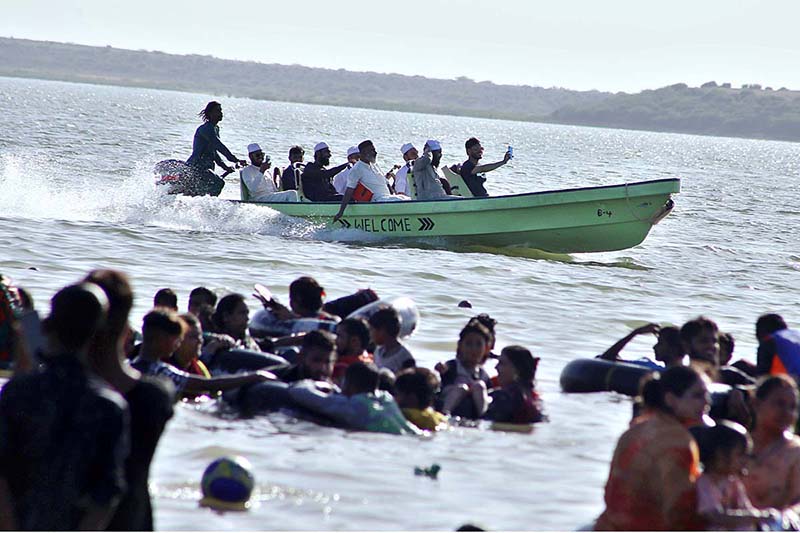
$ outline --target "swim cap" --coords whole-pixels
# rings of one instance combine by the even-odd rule
[[[250,506],[250,498],[254,487],[255,481],[251,471],[252,466],[247,459],[239,456],[217,458],[205,470],[202,477],[201,485],[203,497],[200,502],[201,506],[224,511],[246,511]]]

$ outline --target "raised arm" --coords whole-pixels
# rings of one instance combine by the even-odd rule
[[[478,165],[473,169],[472,174],[484,173],[487,172],[492,171],[504,165],[509,161],[511,157],[510,153],[506,152],[502,160],[497,162],[488,164]]]
[[[612,361],[619,360],[619,353],[633,338],[640,334],[649,333],[657,334],[660,328],[658,324],[652,323],[647,324],[635,329],[618,341],[597,358]]]

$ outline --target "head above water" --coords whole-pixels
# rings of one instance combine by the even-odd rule
[[[651,409],[664,413],[670,414],[680,419],[700,419],[707,409],[709,401],[706,383],[707,378],[692,367],[684,366],[677,366],[666,369],[662,372],[656,372],[645,378],[640,387],[640,395],[645,406]]]
[[[705,430],[700,449],[700,459],[706,472],[714,472],[728,474],[726,470],[730,469],[732,474],[740,474],[744,454],[748,454],[752,449],[752,441],[746,429],[740,424],[727,420],[720,420],[716,425]]]
[[[217,304],[217,298],[216,294],[206,287],[200,286],[192,290],[189,295],[188,311],[199,317],[199,310],[202,306],[207,305],[213,307]]]
[[[483,363],[485,358],[491,337],[490,333],[486,327],[476,321],[471,321],[460,331],[456,357],[464,367],[470,369],[475,368]]]
[[[176,294],[171,288],[162,288],[157,291],[154,297],[153,303],[153,307],[165,307],[174,311],[178,311],[178,299]]]
[[[305,335],[303,339],[298,359],[298,364],[302,367],[304,375],[310,379],[325,381],[329,381],[333,373],[334,365],[336,361],[335,342],[335,337],[329,332],[318,330],[313,330]]]
[[[238,293],[233,293],[225,296],[219,300],[213,316],[213,321],[215,326],[216,332],[229,335],[235,339],[240,340],[246,337],[249,318],[249,310],[245,301],[245,296]]]
[[[198,116],[202,118],[204,122],[218,123],[223,119],[223,115],[222,108],[220,103],[216,101],[210,101],[203,110],[198,113]]]
[[[777,437],[794,428],[798,418],[798,393],[797,384],[794,379],[784,374],[762,377],[757,384],[755,399],[753,403],[756,421],[754,432],[760,432],[773,435]]]
[[[107,336],[120,336],[127,330],[129,315],[133,305],[133,292],[128,278],[123,272],[107,269],[91,271],[86,277],[84,281],[96,284],[104,291],[109,303],[107,319],[103,330]]]
[[[680,331],[677,327],[671,326],[660,327],[657,335],[658,337],[657,343],[653,347],[655,358],[656,360],[664,363],[667,367],[675,365],[681,364],[685,353],[684,347],[681,338]]]
[[[691,359],[698,359],[715,365],[719,365],[718,354],[719,349],[718,338],[719,328],[713,320],[703,316],[700,316],[687,322],[681,327],[680,334],[684,349]]]
[[[378,388],[380,381],[380,374],[376,365],[359,361],[348,366],[345,372],[344,381],[342,391],[346,396],[352,396],[357,394],[374,393]]]
[[[49,338],[53,352],[70,352],[79,354],[87,349],[95,334],[104,326],[107,316],[109,303],[105,293],[100,287],[93,283],[85,282],[65,287],[56,293],[51,300],[51,312],[42,322],[42,330]]]
[[[763,340],[766,337],[777,331],[787,329],[787,325],[783,318],[779,314],[769,313],[771,314],[766,314],[759,317],[756,323],[756,337],[759,342]]]
[[[290,306],[293,311],[298,314],[306,317],[316,315],[322,307],[325,294],[324,288],[312,277],[308,276],[303,276],[296,279],[290,284],[289,289]]]
[[[516,345],[512,345],[504,348],[501,352],[498,364],[498,373],[500,365],[505,366],[509,363],[513,368],[513,372],[507,372],[503,375],[509,377],[508,381],[515,381],[527,387],[532,387],[534,382],[537,368],[539,362],[539,358],[533,356],[531,352],[526,348]],[[503,385],[510,384],[505,382]]]
[[[425,409],[432,406],[436,395],[440,388],[441,382],[438,374],[426,368],[418,368],[405,369],[399,373],[395,381],[395,395],[401,408],[408,408]]]
[[[397,310],[389,306],[385,306],[377,310],[369,317],[368,322],[371,330],[376,330],[380,331],[386,336],[396,339],[399,334],[401,326],[400,318]]]
[[[369,344],[370,340],[370,331],[366,322],[360,318],[346,318],[337,324],[336,335],[336,343],[337,353],[339,357],[363,354]]]

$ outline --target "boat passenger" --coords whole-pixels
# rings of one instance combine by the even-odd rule
[[[335,345],[336,341],[334,334],[324,331],[316,330],[308,333],[303,336],[301,348],[295,364],[282,368],[273,369],[274,374],[281,380],[288,383],[309,379],[315,381],[321,381],[332,383],[332,378],[336,357]]]
[[[304,196],[312,201],[340,201],[344,196],[337,192],[332,183],[332,179],[347,168],[349,163],[347,163],[328,169],[324,168],[330,163],[331,151],[326,142],[319,142],[314,149],[314,161],[306,165],[301,175]]]
[[[486,179],[483,173],[492,171],[506,164],[511,158],[510,152],[506,152],[502,160],[492,163],[479,165],[479,161],[483,158],[484,149],[477,138],[471,137],[465,143],[466,152],[469,158],[460,166],[460,173],[465,183],[475,197],[485,197],[489,195],[484,186]]]
[[[419,156],[418,150],[414,147],[412,143],[404,143],[401,148],[401,153],[404,160],[404,165],[396,172],[394,185],[396,193],[405,195],[413,199],[410,183],[407,179],[407,173],[411,170],[413,163]]]
[[[163,288],[158,290],[154,296],[153,307],[165,307],[173,311],[178,311],[177,296],[173,290],[169,288]]]
[[[268,372],[260,371],[235,375],[206,378],[183,371],[166,362],[180,345],[185,332],[184,325],[175,313],[158,307],[144,316],[142,330],[143,340],[139,356],[133,361],[132,366],[144,374],[165,377],[172,381],[178,394],[195,395],[207,393],[216,393],[248,384],[277,379],[274,375]],[[196,348],[198,357],[200,353],[200,343],[197,343]]]
[[[121,499],[106,529],[113,531],[154,531],[153,515],[148,483],[151,462],[157,446],[167,422],[172,418],[175,393],[173,383],[166,379],[144,375],[127,364],[124,343],[130,329],[128,322],[129,314],[133,304],[133,293],[127,276],[121,272],[112,270],[93,270],[84,279],[99,286],[105,293],[109,302],[107,321],[95,336],[89,351],[88,361],[92,370],[122,395],[128,403],[130,414],[130,452],[125,460],[125,477],[127,489]]]
[[[378,310],[369,317],[368,322],[371,341],[376,346],[374,356],[376,365],[380,368],[387,368],[395,373],[407,368],[411,368],[417,366],[414,357],[404,344],[398,338],[401,326],[399,315],[395,309],[387,306]]]
[[[416,190],[416,199],[421,200],[441,199],[448,198],[457,199],[461,197],[447,195],[442,184],[443,177],[440,172],[439,167],[442,155],[442,150],[441,143],[436,140],[427,140],[423,148],[423,155],[419,157],[414,161],[412,169]]]
[[[488,390],[491,386],[491,380],[482,365],[490,338],[490,334],[486,327],[476,321],[471,320],[460,332],[457,348],[456,358],[445,363],[445,370],[442,374],[442,390],[437,401],[437,408],[446,414],[471,419],[478,419],[486,412],[489,403]]]
[[[415,367],[417,368],[408,368],[399,372],[395,381],[395,387],[394,396],[405,417],[412,423],[423,430],[434,431],[445,428],[448,422],[448,416],[433,409],[435,396],[440,386],[440,379],[437,373],[425,368]]]
[[[747,457],[752,453],[752,440],[742,425],[728,421],[721,421],[715,426],[707,429],[700,452],[700,457],[704,470],[697,480],[698,513],[707,520],[709,530],[725,531],[738,530],[762,530],[759,526],[768,524],[782,517],[777,509],[756,509],[749,500],[742,479],[743,470]]]
[[[240,171],[240,178],[248,189],[251,200],[257,202],[298,202],[298,197],[297,192],[292,190],[278,191],[273,179],[265,177],[265,172],[270,168],[270,162],[267,156],[265,160],[265,155],[259,144],[255,143],[250,143],[247,148],[250,164]]]
[[[682,421],[700,419],[708,408],[707,378],[692,367],[676,366],[650,376],[641,389],[649,413],[639,417],[620,438],[615,449],[605,490],[605,509],[596,521],[595,530],[601,531],[620,530],[666,530],[670,531],[703,529],[704,523],[697,513],[696,480],[699,475],[699,451],[696,442]]]
[[[304,151],[302,147],[298,145],[290,147],[289,154],[289,160],[290,164],[284,169],[281,175],[281,190],[285,191],[290,190],[297,190],[298,176],[303,167]]]
[[[796,381],[786,375],[763,376],[756,390],[756,398],[754,402],[755,418],[755,426],[752,430],[753,452],[746,466],[748,474],[743,478],[748,497],[756,508],[776,508],[783,513],[783,530],[798,530],[800,507],[800,437],[792,433],[798,418],[798,394]]]
[[[348,318],[339,322],[336,331],[336,339],[337,359],[333,375],[334,381],[339,382],[343,379],[346,369],[352,364],[356,362],[374,362],[374,358],[367,350],[370,340],[370,334],[368,325],[363,319],[357,318]]]
[[[543,420],[541,399],[533,387],[539,358],[533,356],[529,350],[521,346],[507,346],[501,352],[497,367],[499,388],[494,390],[489,394],[492,400],[484,417],[489,420],[517,424],[527,424],[539,422]]]
[[[220,102],[212,101],[198,114],[204,122],[195,132],[193,143],[193,151],[186,164],[198,174],[203,182],[203,187],[208,186],[207,193],[218,197],[225,184],[224,180],[213,172],[215,162],[229,173],[234,170],[224,163],[219,155],[221,152],[232,164],[247,165],[246,161],[237,159],[221,141],[219,135],[219,123],[224,118]]]
[[[315,412],[326,416],[350,429],[395,434],[420,434],[420,430],[406,419],[392,396],[385,391],[378,390],[379,372],[373,363],[357,362],[347,368],[341,393],[319,391],[311,380],[298,382],[289,388],[289,395],[293,401]]]
[[[385,177],[375,170],[374,165],[376,161],[377,152],[371,140],[364,140],[359,145],[360,159],[352,168],[347,178],[347,187],[339,211],[334,217],[334,222],[340,219],[344,213],[349,202],[353,199],[359,202],[382,202],[408,200],[405,196],[391,194]]]
[[[756,325],[756,336],[759,343],[757,355],[757,371],[759,375],[773,375],[782,373],[792,375],[796,380],[800,373],[800,331],[789,329],[783,318],[776,314],[766,314],[758,318]]]
[[[662,327],[655,323],[648,323],[633,330],[627,335],[618,341],[597,358],[612,361],[616,361],[639,365],[655,370],[662,370],[667,367],[684,365],[685,353],[678,328],[671,326]],[[658,340],[653,347],[655,361],[645,357],[635,360],[625,360],[619,357],[620,351],[632,340],[636,337],[645,334],[655,334]]]
[[[347,183],[347,178],[352,168],[360,159],[360,153],[357,146],[350,146],[347,151],[347,167],[341,172],[336,175],[333,180],[333,186],[337,193],[344,195]]]
[[[215,328],[214,333],[223,334],[227,335],[234,339],[237,348],[241,348],[249,350],[261,351],[257,343],[248,332],[249,314],[249,309],[242,294],[236,293],[225,295],[218,303],[213,316],[213,320]]]

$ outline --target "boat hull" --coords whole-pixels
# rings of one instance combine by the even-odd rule
[[[680,191],[680,179],[664,179],[618,185],[531,193],[483,198],[350,204],[339,222],[333,223],[333,217],[339,210],[339,202],[257,203],[288,215],[325,223],[332,227],[351,229],[399,238],[430,239],[445,239],[449,243],[491,246],[516,246],[533,248],[556,253],[573,253],[621,250],[641,244],[653,226],[672,210],[671,195]]]

